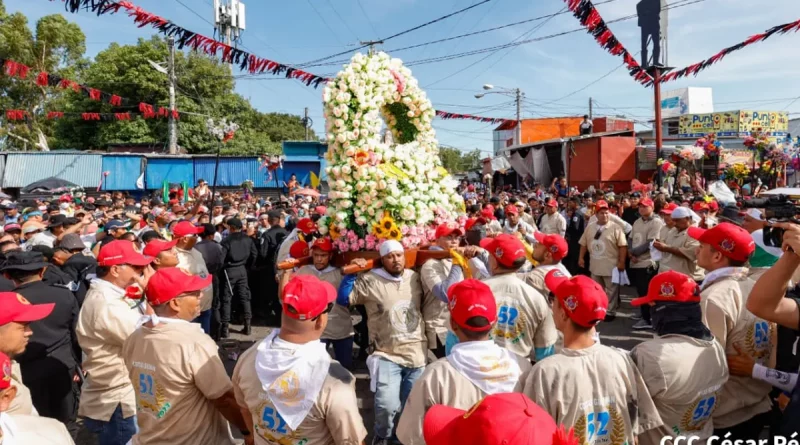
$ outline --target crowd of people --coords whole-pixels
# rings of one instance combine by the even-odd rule
[[[72,444],[81,423],[102,444],[224,444],[242,436],[246,444],[362,444],[372,429],[372,444],[662,444],[664,437],[758,439],[765,434],[788,436],[797,429],[800,392],[794,391],[799,363],[796,352],[800,311],[791,297],[800,260],[800,229],[786,224],[782,247],[764,243],[765,214],[759,209],[721,214],[718,202],[691,188],[684,193],[577,191],[558,178],[549,189],[489,192],[466,182],[459,189],[466,202],[466,223],[446,222],[435,228],[435,239],[424,249],[442,252],[415,268],[400,241],[382,241],[375,264],[361,257],[342,265],[330,237],[320,235],[315,222],[327,212],[322,199],[291,195],[274,201],[246,192],[223,192],[214,197],[202,181],[184,203],[182,196],[133,198],[118,192],[92,198],[67,194],[51,198],[0,202],[4,224],[0,245],[0,443]],[[627,351],[602,344],[597,330],[623,312],[622,290],[631,288],[637,313],[633,330],[656,334]],[[251,335],[254,320],[275,328],[238,357],[231,375],[226,370],[217,343],[230,336],[230,324],[241,324],[243,335]],[[364,425],[352,373],[365,360],[374,401],[374,425]]]

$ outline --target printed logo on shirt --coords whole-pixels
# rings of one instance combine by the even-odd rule
[[[673,431],[677,436],[684,432],[697,431],[701,430],[711,418],[712,415],[717,406],[719,386],[704,391],[685,412],[681,419],[679,426],[673,426]]]
[[[606,249],[605,243],[601,240],[593,240],[591,243],[591,258],[602,259],[604,256]]]
[[[272,384],[269,388],[268,391],[271,396],[275,397],[285,404],[289,406],[297,405],[303,401],[304,397],[299,378],[297,374],[292,369],[283,374],[276,380]]]
[[[760,363],[769,358],[771,351],[771,339],[773,334],[774,324],[758,319],[750,325],[746,334],[746,348],[751,357]]]
[[[514,302],[509,299],[498,301],[498,319],[496,324],[490,335],[492,339],[498,338],[503,339],[503,343],[509,341],[512,343],[517,343],[526,336],[525,329],[528,323],[523,312],[519,310]]]
[[[292,431],[277,410],[269,402],[265,400],[256,409],[251,411],[255,420],[254,425],[255,433],[270,443],[286,445],[299,445],[307,443],[308,439],[299,437],[299,431]]]
[[[390,321],[396,333],[401,335],[414,333],[418,330],[421,316],[418,310],[412,305],[412,301],[408,300],[396,302],[392,307],[390,313]]]
[[[592,404],[594,410],[578,417],[574,427],[579,439],[579,443],[593,445],[622,445],[626,443],[626,432],[625,421],[615,403],[612,402],[605,405],[597,404]],[[602,400],[596,400],[595,402],[599,402]]]
[[[136,379],[136,391],[137,411],[148,413],[158,419],[163,418],[171,408],[171,403],[167,399],[165,390],[155,377],[156,367],[150,364],[139,362],[133,362],[133,367],[139,370],[138,379]]]
[[[480,357],[479,366],[480,371],[486,375],[483,380],[494,382],[503,382],[509,380],[510,376],[509,370],[510,366],[510,361],[500,361],[499,357],[492,355],[489,356]]]

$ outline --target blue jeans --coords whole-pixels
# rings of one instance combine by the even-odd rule
[[[354,337],[352,336],[346,338],[337,340],[325,339],[320,340],[326,345],[333,345],[334,357],[341,365],[347,369],[352,371]]]
[[[211,319],[212,311],[211,309],[204,311],[203,310],[197,318],[192,321],[195,323],[199,323],[206,334],[210,336],[211,328]]]
[[[374,428],[376,439],[395,439],[395,428],[414,383],[422,374],[424,367],[414,368],[403,367],[380,356],[377,384],[374,407],[375,413],[375,424]]]
[[[98,445],[124,445],[138,432],[138,428],[135,415],[128,418],[123,418],[122,409],[120,405],[118,405],[109,421],[101,421],[89,418],[84,418],[84,424],[86,428],[97,436],[98,441]]]

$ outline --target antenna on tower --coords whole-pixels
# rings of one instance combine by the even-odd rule
[[[241,34],[246,28],[246,23],[245,4],[240,0],[214,0],[213,4],[214,12],[214,22],[215,28],[226,44],[234,46]]]

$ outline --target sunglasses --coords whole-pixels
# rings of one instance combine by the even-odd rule
[[[316,317],[313,318],[312,321],[315,321],[320,317],[325,314],[327,314],[331,312],[334,307],[335,302],[334,304],[333,302],[327,305],[325,309],[321,314]]]

